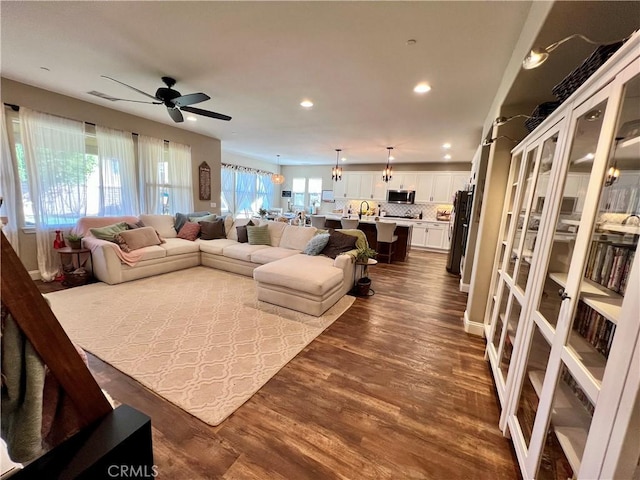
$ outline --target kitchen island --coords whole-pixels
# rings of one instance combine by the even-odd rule
[[[396,228],[394,234],[399,236],[395,246],[395,250],[392,256],[392,261],[398,262],[402,262],[406,261],[410,250],[413,227],[412,223],[408,221],[402,221],[402,219],[394,219],[382,217],[380,221],[392,223],[396,222]],[[366,236],[370,247],[377,251],[377,232],[374,217],[363,217],[359,222],[358,227]],[[341,229],[340,215],[326,215],[325,228]]]

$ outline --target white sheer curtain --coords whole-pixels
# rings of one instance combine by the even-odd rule
[[[192,176],[191,147],[189,146],[173,142],[169,142],[168,177],[170,188],[169,192],[170,196],[169,205],[169,211],[173,213],[180,212],[189,212],[193,211],[193,187]]]
[[[43,281],[52,281],[58,273],[59,260],[52,246],[53,239],[52,231],[58,228],[72,226],[78,218],[86,214],[87,194],[87,179],[94,167],[85,155],[85,139],[83,123],[38,112],[23,107],[19,110],[30,194],[33,202],[36,229],[38,267]]]
[[[261,173],[257,175],[257,200],[262,203],[257,207],[259,208],[270,209],[272,205],[274,192],[274,188],[273,183],[271,179],[271,174]]]
[[[235,214],[235,172],[232,166],[223,165],[221,169],[221,212]]]
[[[0,116],[1,140],[0,173],[0,195],[3,199],[3,203],[0,209],[0,216],[7,217],[8,223],[1,228],[3,232],[13,247],[15,251],[19,253],[18,218],[17,208],[18,202],[21,202],[16,180],[17,176],[9,141],[8,132],[8,125],[4,107]]]
[[[99,126],[96,126],[96,133],[100,170],[100,202],[99,215],[136,215],[140,212],[136,184],[136,163],[133,139],[131,133]]]
[[[236,213],[243,212],[246,216],[250,216],[254,209],[253,201],[255,197],[256,189],[256,173],[244,171],[240,169],[236,171]]]
[[[162,214],[161,194],[166,184],[165,172],[160,170],[161,162],[164,167],[164,142],[160,139],[139,135],[138,140],[139,164],[139,178],[140,200],[141,213],[156,214]]]

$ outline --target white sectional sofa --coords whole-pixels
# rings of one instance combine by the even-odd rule
[[[115,284],[195,266],[202,265],[248,276],[253,276],[257,283],[259,300],[317,316],[321,315],[352,288],[354,280],[355,258],[352,254],[339,255],[334,259],[324,256],[312,256],[302,253],[308,242],[318,232],[316,228],[292,226],[282,222],[264,221],[268,226],[271,245],[254,245],[238,242],[236,227],[246,224],[247,220],[225,221],[227,238],[191,241],[177,238],[173,217],[168,215],[140,215],[140,217],[86,217],[79,220],[73,231],[84,235],[83,246],[92,250],[93,274],[97,279],[109,284]],[[146,226],[153,227],[166,243],[143,247],[130,254],[122,251],[116,243],[92,237],[90,229],[122,222],[135,223],[140,220]],[[355,231],[350,233],[367,242],[363,232]]]

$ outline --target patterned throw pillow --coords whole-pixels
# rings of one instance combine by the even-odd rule
[[[260,226],[247,226],[248,242],[251,245],[270,245],[270,236],[267,224]]]
[[[191,217],[199,217],[211,214],[209,212],[203,211],[201,212],[193,212],[185,214],[183,213],[176,213],[175,216],[174,227],[177,232],[181,231],[180,230],[189,219]]]
[[[307,244],[303,252],[308,255],[314,256],[319,255],[321,251],[325,248],[329,240],[330,235],[327,233],[322,233],[314,236]]]
[[[329,234],[329,240],[324,249],[320,252],[321,254],[334,259],[342,253],[347,252],[356,248],[357,237],[342,233],[337,231],[334,231]]]
[[[218,218],[213,221],[202,221],[198,222],[201,228],[201,240],[209,240],[226,238],[226,235],[224,225],[224,218]]]
[[[248,243],[248,239],[247,228],[249,226],[254,226],[253,222],[250,219],[249,221],[246,225],[238,226],[236,227],[237,237],[237,241],[240,243]]]
[[[186,222],[182,227],[178,233],[176,237],[187,240],[194,241],[196,240],[200,232],[200,225],[196,223],[190,222]]]

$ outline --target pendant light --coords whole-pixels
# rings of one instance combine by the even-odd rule
[[[278,185],[280,185],[284,183],[285,179],[285,177],[279,173],[275,173],[274,172],[271,176],[272,183]],[[280,156],[281,155],[277,155],[277,159],[278,171],[279,172],[280,168],[279,160]]]
[[[618,179],[620,175],[620,171],[617,167],[617,163],[616,154],[619,142],[625,137],[615,137],[615,145],[613,155],[613,165],[608,169],[607,174],[605,181],[605,186],[608,187],[613,185]]]
[[[391,150],[393,150],[393,147],[387,147],[388,153],[388,157],[387,164],[384,170],[383,171],[382,178],[384,182],[388,183],[392,178],[392,167],[390,166],[391,154]]]
[[[332,180],[336,181],[340,181],[342,177],[342,169],[339,165],[339,158],[341,150],[342,149],[336,149],[336,166],[332,168]]]

